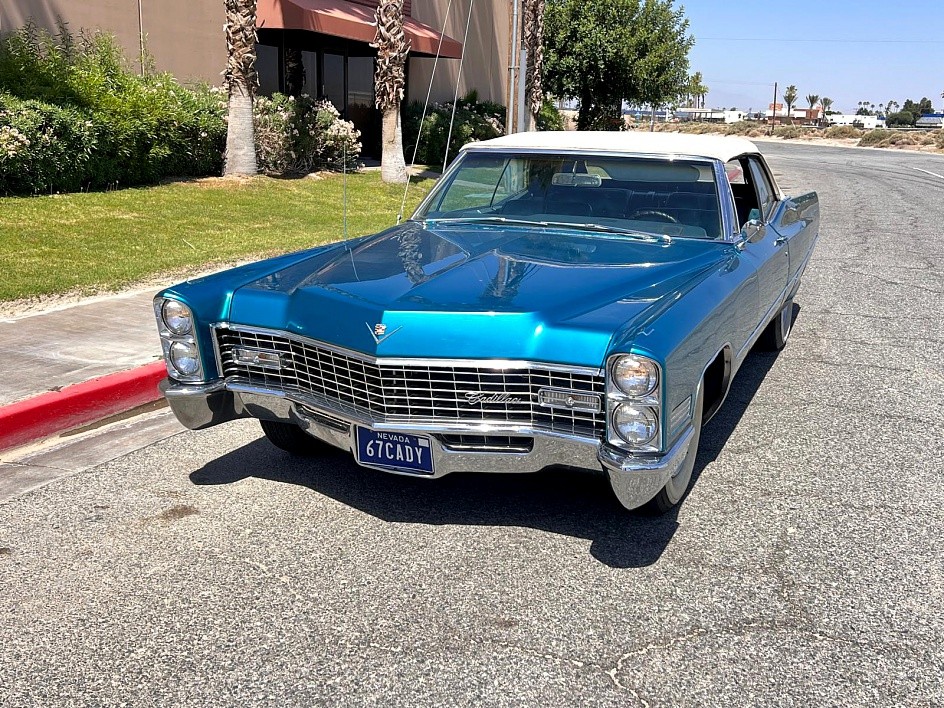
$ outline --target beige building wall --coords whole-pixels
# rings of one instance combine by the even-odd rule
[[[157,70],[170,72],[183,81],[200,80],[219,85],[226,57],[223,33],[224,12],[222,0],[141,0],[142,16],[147,49],[152,56]],[[76,33],[83,28],[100,28],[115,34],[136,65],[139,57],[138,3],[133,0],[0,0],[0,32],[20,28],[31,18],[40,27],[55,30],[57,17],[62,17]],[[511,0],[476,0],[465,50],[466,54],[459,89],[460,97],[475,87],[481,99],[506,104],[507,96]],[[453,95],[460,59],[440,59],[432,89],[432,101],[450,101]],[[410,59],[408,100],[425,100],[434,59],[414,57]],[[441,32],[448,0],[413,0],[412,17]],[[453,0],[445,34],[462,41],[470,8],[467,0]]]
[[[224,13],[222,0],[141,0],[142,17],[147,49],[152,56],[157,70],[171,72],[183,82],[197,80],[219,85],[226,58],[226,49],[223,34]],[[58,16],[65,20],[72,31],[97,28],[115,34],[125,49],[126,55],[137,67],[140,54],[138,4],[135,0],[0,0],[0,33],[19,28],[31,20],[38,26],[55,31]]]
[[[473,6],[473,13],[467,41],[464,49],[466,53],[459,89],[460,98],[473,88],[478,89],[479,99],[507,104],[507,94],[509,58],[509,38],[511,27],[511,0],[476,0]],[[460,59],[439,59],[432,88],[432,102],[452,101]],[[434,58],[415,58],[410,59],[408,100],[424,101],[429,85]],[[446,9],[449,4],[446,0],[413,0],[412,17],[442,32]],[[453,0],[444,34],[462,42],[469,14],[469,2],[465,0]]]

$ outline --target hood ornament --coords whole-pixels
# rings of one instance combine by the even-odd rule
[[[400,330],[402,326],[395,329],[388,333],[387,332],[387,325],[382,323],[378,323],[371,327],[370,323],[365,323],[375,342],[378,345]]]

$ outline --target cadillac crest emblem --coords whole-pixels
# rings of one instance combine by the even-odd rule
[[[403,327],[399,327],[389,332],[387,330],[387,325],[382,323],[377,323],[372,326],[368,323],[365,323],[375,342],[378,345],[401,329]]]

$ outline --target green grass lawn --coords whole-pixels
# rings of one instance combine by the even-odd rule
[[[342,176],[331,174],[318,179],[283,180],[260,177],[240,181],[212,179],[117,191],[20,198],[0,198],[0,301],[71,292],[85,293],[117,289],[165,272],[179,276],[216,264],[273,255],[342,239]],[[348,235],[352,237],[378,231],[395,223],[404,188],[380,183],[379,171],[348,175]],[[431,188],[434,180],[426,179],[411,185],[405,218]]]

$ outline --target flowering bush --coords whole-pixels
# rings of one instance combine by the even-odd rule
[[[90,159],[98,143],[93,123],[75,109],[63,108],[35,101],[22,101],[0,94],[0,194],[27,194],[43,191],[80,190],[87,182]]]
[[[457,102],[448,155],[450,161],[456,157],[460,148],[467,143],[497,137],[504,134],[505,108],[499,104],[485,101],[479,102],[476,92],[472,92]],[[450,103],[437,103],[430,106],[425,118],[417,152],[417,162],[434,166],[442,165],[446,155],[446,142],[454,104]],[[411,159],[417,140],[423,107],[420,102],[413,102],[404,109],[403,122],[403,142],[407,159]]]
[[[275,93],[272,98],[257,97],[254,103],[254,124],[257,159],[261,171],[272,174],[306,174],[319,169],[341,169],[346,156],[348,168],[355,168],[361,151],[360,134],[350,122],[343,121],[335,107],[328,100],[316,101],[305,95],[298,98]]]

